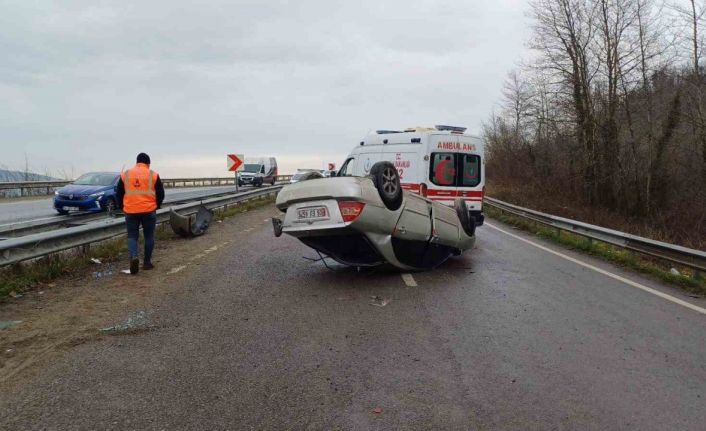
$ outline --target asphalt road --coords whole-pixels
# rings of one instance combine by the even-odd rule
[[[253,230],[211,255],[208,264],[187,269],[175,280],[174,293],[153,311],[154,330],[78,346],[16,393],[0,395],[0,429],[339,429],[362,430],[420,429],[439,430],[496,429],[509,430],[590,429],[601,430],[704,430],[706,405],[706,315],[540,249],[489,226],[478,229],[477,248],[433,271],[413,274],[406,283],[397,271],[328,270],[320,263],[303,259],[315,254],[290,237],[274,238],[265,217],[276,213],[267,208]],[[703,308],[704,301],[573,252],[560,252]],[[371,305],[371,295],[390,300],[384,307]],[[491,221],[514,235],[540,241]]]
[[[53,207],[53,197],[35,199],[8,199],[0,202],[0,226],[25,221],[57,218],[58,214]],[[235,186],[211,186],[205,187],[169,188],[165,189],[165,201],[173,201],[176,199],[189,199],[193,198],[217,191],[235,191]],[[78,217],[85,215],[78,213],[71,216]]]

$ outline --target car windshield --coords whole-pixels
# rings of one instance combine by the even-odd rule
[[[260,170],[261,165],[259,164],[245,164],[243,169],[245,172],[254,173],[258,173]]]
[[[78,185],[108,186],[113,184],[118,175],[111,173],[89,173],[83,175],[73,182],[73,184]]]

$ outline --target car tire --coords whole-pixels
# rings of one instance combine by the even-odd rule
[[[401,206],[403,199],[403,195],[398,171],[392,163],[385,161],[374,163],[370,171],[370,175],[382,201],[389,210],[395,211]]]
[[[115,212],[117,207],[115,199],[111,198],[109,198],[106,203],[105,205],[105,209],[106,211],[109,215],[114,213]]]
[[[475,232],[475,219],[472,220],[469,213],[464,200],[458,197],[454,202],[454,208],[457,214],[457,216],[464,231],[468,236],[474,236]]]

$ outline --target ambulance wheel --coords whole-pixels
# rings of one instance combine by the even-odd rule
[[[395,211],[401,206],[403,199],[403,195],[398,171],[392,163],[386,161],[382,161],[374,164],[369,172],[374,184],[377,189],[382,201],[389,210]]]
[[[475,232],[475,219],[472,220],[468,211],[464,199],[459,198],[454,201],[454,208],[457,214],[457,216],[464,231],[468,236],[474,236]]]

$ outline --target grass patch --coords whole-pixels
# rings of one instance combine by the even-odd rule
[[[99,259],[105,263],[118,260],[127,255],[127,240],[125,236],[114,239],[91,245],[83,250],[79,251],[75,250],[60,253],[28,263],[20,263],[0,270],[0,301],[4,301],[9,297],[16,297],[42,283],[45,284],[63,276],[77,275],[93,265],[90,259],[95,258]],[[227,208],[215,211],[214,218],[220,220],[260,207],[273,203],[275,199],[270,197],[247,201]],[[167,241],[175,237],[167,222],[156,227],[155,235],[156,241]],[[142,245],[142,235],[140,241]]]
[[[119,238],[92,245],[84,251],[69,251],[45,257],[27,264],[21,263],[3,269],[0,273],[0,301],[17,296],[41,283],[48,283],[62,276],[73,275],[93,265],[90,258],[96,258],[106,262],[117,259],[127,253],[127,242],[125,238]]]
[[[221,221],[228,217],[238,214],[270,204],[275,202],[275,198],[270,196],[249,200],[245,202],[234,205],[224,209],[216,210],[214,216],[214,220]]]
[[[670,284],[678,286],[692,293],[706,295],[706,279],[702,276],[698,276],[690,269],[668,264],[661,260],[638,254],[628,250],[595,240],[591,240],[582,236],[569,232],[561,231],[527,219],[503,212],[488,205],[483,209],[488,216],[505,223],[536,235],[550,241],[591,255],[641,273],[648,274]],[[676,268],[680,274],[673,274],[670,268]]]

